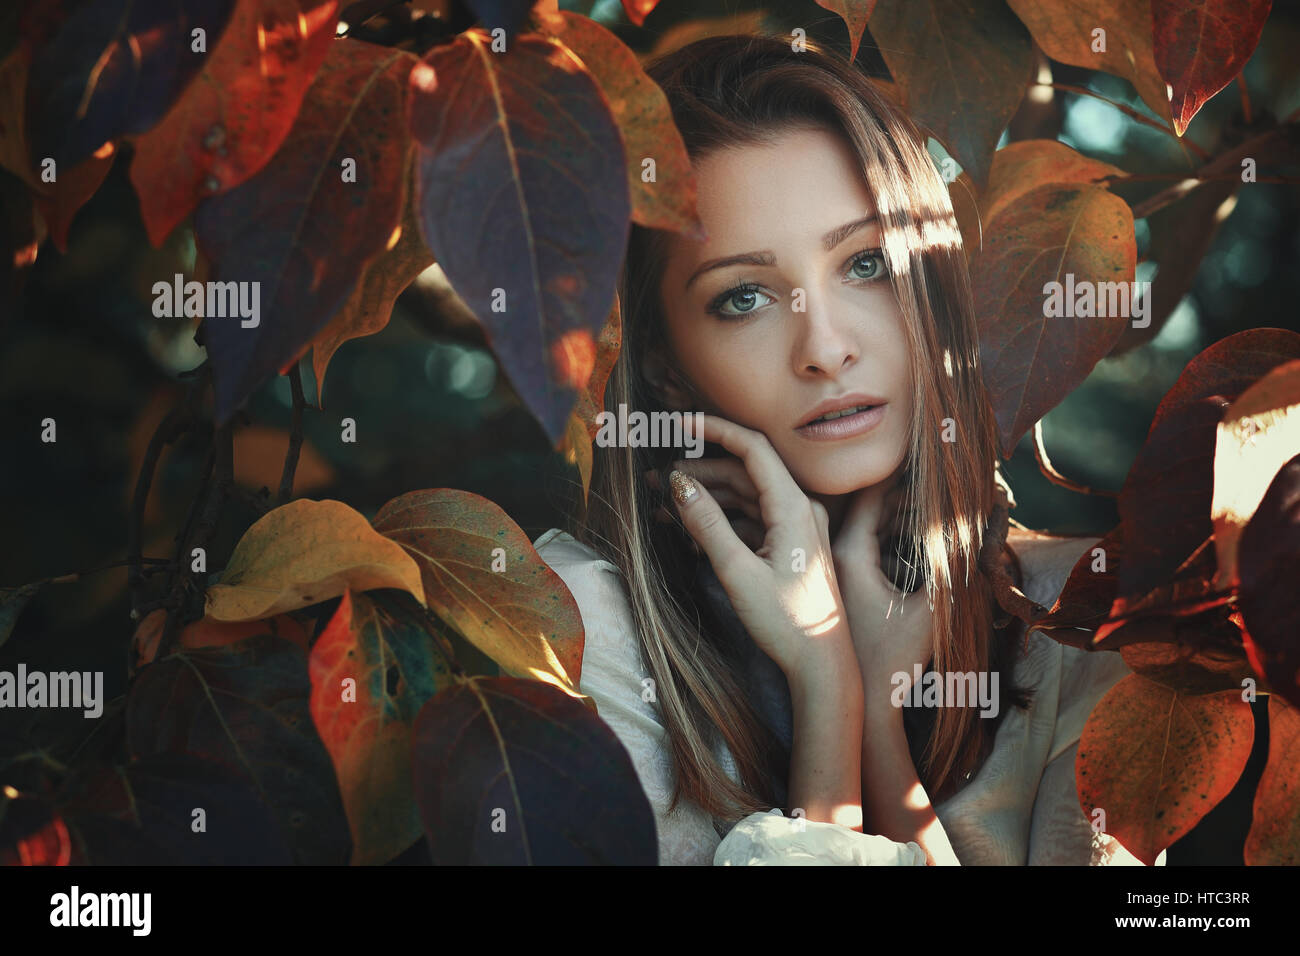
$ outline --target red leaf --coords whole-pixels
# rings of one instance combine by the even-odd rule
[[[333,761],[352,836],[352,864],[361,865],[383,864],[397,856],[419,838],[422,828],[411,790],[411,735],[413,722],[424,703],[452,679],[429,634],[392,618],[370,596],[345,591],[335,613],[311,650],[309,666],[312,688],[310,703],[313,722]]]
[[[1094,546],[1081,555],[1074,566],[1057,600],[1048,614],[1028,629],[1025,639],[1036,630],[1042,630],[1059,642],[1076,647],[1085,647],[1091,644],[1093,633],[1109,612],[1116,590],[1118,569],[1122,564],[1123,546],[1122,526],[1113,529]],[[1099,548],[1103,554],[1095,556],[1093,552]]]
[[[818,5],[838,15],[843,19],[848,30],[850,41],[850,60],[856,60],[857,55],[862,37],[877,0],[817,0]]]
[[[1175,131],[1181,136],[1203,104],[1235,78],[1254,52],[1272,5],[1272,0],[1151,0],[1156,65],[1165,81],[1172,87],[1171,106]]]
[[[1244,861],[1248,866],[1269,865],[1300,865],[1300,712],[1274,695],[1268,701],[1269,751],[1266,765],[1255,793],[1251,827],[1244,846]]]
[[[235,188],[260,170],[272,157],[290,131],[304,95],[333,40],[337,21],[337,0],[239,0],[230,24],[196,79],[158,125],[137,140],[130,174],[140,200],[141,212],[151,242],[156,246],[206,197]]]
[[[1156,68],[1151,30],[1150,0],[1008,0],[1011,7],[1025,24],[1046,55],[1062,63],[1094,70],[1101,70],[1128,80],[1157,115],[1169,120],[1170,104],[1165,82]],[[1104,40],[1105,48],[1099,50],[1099,42]],[[1099,29],[1105,32],[1101,37],[1094,32]]]
[[[1246,643],[1253,662],[1275,691],[1294,705],[1300,706],[1300,458],[1299,454],[1278,472],[1255,513],[1241,534],[1239,554],[1241,614],[1247,630]]]
[[[1176,572],[1212,535],[1211,511],[1215,438],[1222,411],[1257,379],[1288,359],[1300,357],[1300,334],[1280,329],[1254,329],[1239,333],[1217,342],[1192,359],[1157,408],[1146,440],[1130,471],[1118,500],[1128,552],[1121,570],[1119,596],[1129,603],[1172,581]]]
[[[985,227],[983,248],[974,259],[971,268],[977,313],[981,318],[980,345],[984,379],[996,415],[1003,455],[1010,458],[1020,437],[1086,378],[1098,361],[1107,354],[1130,320],[1118,301],[1112,307],[1105,283],[1131,283],[1135,274],[1136,246],[1131,210],[1124,201],[1099,186],[1052,183],[1032,190],[1007,206]],[[1091,316],[1077,315],[1075,288],[1097,290]],[[1048,283],[1058,283],[1063,316],[1049,309]],[[1131,286],[1123,288],[1125,301]]]

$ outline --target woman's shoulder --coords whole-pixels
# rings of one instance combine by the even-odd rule
[[[557,565],[568,566],[590,565],[601,570],[607,570],[619,574],[618,568],[614,564],[603,558],[591,547],[579,541],[569,533],[560,528],[551,528],[538,537],[532,544],[533,548],[546,563],[554,569]]]
[[[1093,536],[1062,536],[1050,535],[1027,529],[1013,527],[1008,534],[1007,542],[1015,552],[1024,579],[1022,589],[1027,596],[1048,608],[1054,604],[1077,561],[1096,546],[1100,538]]]
[[[598,654],[614,663],[630,666],[636,661],[635,644],[630,604],[618,567],[602,557],[592,548],[561,529],[552,528],[537,538],[533,546],[538,555],[563,582],[575,600],[584,626],[584,673],[587,661]]]

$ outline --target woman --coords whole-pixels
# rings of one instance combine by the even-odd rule
[[[994,425],[980,379],[975,316],[960,236],[945,188],[914,126],[855,67],[811,42],[800,53],[777,37],[726,36],[703,39],[660,59],[647,70],[665,91],[695,169],[705,242],[633,225],[620,289],[625,341],[605,394],[608,411],[696,412],[709,455],[691,458],[684,447],[597,447],[589,511],[571,536],[553,528],[534,544],[575,595],[587,631],[580,685],[627,748],[656,813],[661,863],[826,862],[937,864],[1099,862],[1118,846],[1091,827],[1075,796],[1073,755],[1091,705],[1126,671],[1118,654],[1085,654],[1036,635],[1022,652],[1021,631],[998,628],[982,552],[998,503]],[[1049,606],[1088,542],[1032,535],[1015,538],[1026,594]],[[926,695],[911,688],[923,669],[941,677],[943,693]]]

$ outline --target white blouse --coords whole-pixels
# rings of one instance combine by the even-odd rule
[[[540,556],[563,580],[577,602],[586,633],[579,690],[594,699],[599,714],[626,748],[655,814],[660,864],[734,865],[777,864],[925,865],[922,848],[830,823],[788,818],[778,809],[753,814],[730,827],[683,797],[673,814],[667,814],[674,779],[665,729],[646,686],[649,673],[642,661],[628,596],[617,567],[560,529],[550,529],[533,543]],[[1074,766],[1080,733],[1092,708],[1111,686],[1130,672],[1117,652],[1083,652],[1036,633],[1014,667],[1016,685],[1035,692],[1026,711],[1013,706],[1003,715],[990,755],[969,782],[934,808],[961,865],[1141,865],[1115,839],[1093,830],[1077,799]],[[1014,531],[1011,540],[1022,565],[1027,596],[1050,608],[1077,558],[1095,539],[1057,538]],[[776,665],[761,652],[759,709],[788,746],[793,735],[788,686]],[[740,778],[725,743],[718,741],[717,757],[733,780]]]

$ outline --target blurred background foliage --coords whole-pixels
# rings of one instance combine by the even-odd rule
[[[149,246],[128,176],[129,156],[118,156],[104,185],[74,220],[66,255],[44,242],[13,318],[0,328],[0,542],[0,587],[122,563],[134,484],[150,435],[185,390],[177,376],[204,358],[193,337],[195,319],[156,319],[151,312],[151,283],[179,272],[202,279],[203,264],[187,222],[159,250]],[[371,517],[388,499],[417,488],[452,487],[475,492],[499,503],[532,538],[557,525],[580,494],[576,469],[552,451],[539,425],[516,398],[473,319],[457,303],[435,265],[402,295],[383,332],[344,344],[328,366],[321,410],[308,409],[296,495],[340,499]],[[1155,339],[1107,360],[1043,422],[1045,443],[1059,472],[1093,488],[1118,490],[1146,434],[1156,405],[1190,358],[1216,340],[1246,328],[1271,325],[1300,331],[1296,305],[1300,300],[1300,195],[1293,185],[1258,183],[1243,187],[1217,230],[1189,292]],[[41,590],[0,652],[0,669],[24,660],[33,669],[103,669],[109,699],[126,689],[126,653],[131,631],[126,568],[119,566]],[[651,56],[709,33],[806,30],[809,37],[848,53],[844,22],[809,0],[776,3],[663,2],[639,29],[629,23],[618,0],[560,3],[601,22],[641,55]],[[1055,138],[1137,175],[1189,168],[1179,144],[1096,99],[1060,91],[1033,90],[1002,139]],[[239,499],[226,509],[211,550],[214,570],[259,513],[251,499],[262,487],[277,488],[288,439],[291,403],[288,379],[280,377],[256,394],[234,442]],[[1118,522],[1113,498],[1073,494],[1041,477],[1028,437],[1004,467],[1019,504],[1012,516],[1029,527],[1060,534],[1102,534]],[[1280,120],[1300,105],[1300,9],[1278,2],[1244,75],[1253,108],[1270,107]],[[200,482],[205,449],[188,439],[164,451],[146,514],[144,555],[168,556]],[[1240,92],[1232,85],[1202,108],[1187,133],[1211,150],[1241,110]],[[1149,112],[1125,80],[1052,62],[1050,77]],[[26,735],[34,721],[80,720],[80,713],[24,711],[7,731]],[[866,69],[884,76],[885,66],[867,36],[858,57]],[[356,444],[342,443],[340,421],[356,419]],[[41,442],[41,421],[56,420],[58,442]],[[1139,259],[1147,252],[1148,223],[1138,219]],[[1151,279],[1160,263],[1140,263],[1138,279]],[[309,363],[302,363],[309,398],[314,392]]]

